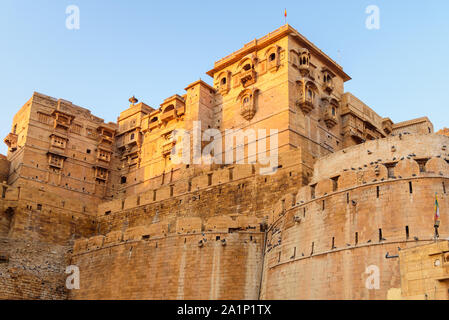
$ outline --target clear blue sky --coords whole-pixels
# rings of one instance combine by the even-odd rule
[[[343,66],[345,70],[353,79],[346,84],[346,90],[353,93],[383,116],[388,116],[396,122],[427,115],[438,129],[449,125],[447,95],[449,83],[449,0],[415,1],[358,0],[270,1],[195,1],[43,0],[0,0],[0,106],[2,113],[0,120],[0,136],[5,137],[10,130],[13,115],[36,91],[58,98],[63,98],[90,110],[107,121],[116,121],[119,112],[128,107],[128,98],[133,95],[156,108],[164,99],[176,93],[183,94],[185,86],[200,78],[210,83],[210,78],[204,73],[212,68],[215,61],[240,48],[243,44],[274,30],[284,23],[284,7],[288,12],[288,22],[300,32]],[[80,7],[80,30],[69,30],[65,28],[66,7],[72,4]],[[365,29],[366,9],[367,5],[377,5],[380,9],[380,30]],[[7,149],[3,144],[0,153]]]

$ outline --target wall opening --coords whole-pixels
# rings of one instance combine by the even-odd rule
[[[412,194],[413,192],[413,186],[411,180],[409,183],[409,193]]]
[[[208,175],[208,186],[211,186],[212,184],[212,175],[214,174],[211,173],[209,174]]]
[[[443,189],[443,193],[446,194],[446,189],[445,182],[442,182]]]
[[[336,176],[338,177],[331,178],[333,185],[333,192],[336,192],[338,189],[338,181],[340,177],[341,176]]]
[[[170,185],[170,197],[173,197],[174,193],[174,186],[172,185]]]
[[[409,226],[406,226],[405,228],[406,234],[406,238],[408,241],[409,237]]]
[[[314,199],[315,199],[316,185],[317,184],[313,185],[310,186],[311,190],[311,198]]]
[[[394,169],[397,164],[398,163],[388,163],[384,165],[386,166],[388,173],[388,178],[395,178]]]
[[[314,242],[312,242],[311,253],[312,256],[314,253]]]
[[[154,190],[153,191],[153,201],[156,201],[156,192],[158,191]]]
[[[382,229],[379,229],[379,242],[382,242],[383,240]]]
[[[233,168],[230,168],[229,171],[229,180],[232,181],[233,179]]]
[[[427,162],[431,159],[426,158],[428,159],[416,159],[417,164],[418,162],[420,173],[425,173],[426,171],[426,166]]]
[[[380,196],[380,188],[378,185],[376,188],[377,196],[378,199]]]
[[[335,237],[332,237],[332,245],[331,249],[335,249],[336,248],[335,245]]]
[[[359,238],[358,233],[357,231],[355,234],[355,245],[358,245]]]
[[[7,187],[5,186],[3,186],[2,191],[2,198],[4,199],[6,196]],[[444,186],[444,183],[443,184]]]

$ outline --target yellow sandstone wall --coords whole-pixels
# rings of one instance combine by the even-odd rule
[[[296,198],[287,196],[277,205],[268,230],[264,264],[264,277],[261,299],[387,299],[390,289],[401,288],[401,274],[399,269],[398,250],[433,242],[434,232],[435,193],[438,193],[441,211],[440,237],[444,239],[449,236],[447,208],[449,204],[449,173],[448,154],[443,147],[449,143],[448,138],[432,136],[392,138],[371,142],[342,151],[317,161],[313,184],[300,189]],[[364,273],[370,265],[379,266],[381,283],[379,290],[368,290],[365,285],[368,275]],[[388,174],[387,163],[396,163],[394,170]],[[383,151],[395,145],[395,151]],[[421,168],[419,164],[423,158],[427,160]],[[396,258],[387,259],[387,254]]]

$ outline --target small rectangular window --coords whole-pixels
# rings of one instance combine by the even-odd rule
[[[394,169],[397,163],[389,163],[384,165],[387,167],[388,174],[388,178],[395,178],[394,171]]]
[[[406,235],[406,239],[409,239],[409,226],[407,226],[405,227]]]
[[[379,242],[382,242],[383,240],[382,229],[379,229]]]
[[[411,195],[413,192],[413,187],[412,182],[409,182],[409,191]]]
[[[355,245],[358,245],[358,240],[359,242],[358,236],[358,232],[356,232],[355,235]]]
[[[314,185],[312,185],[311,188],[311,198],[314,199],[315,199],[316,184]]]
[[[211,186],[212,184],[212,174],[208,174],[208,186]]]
[[[380,196],[380,188],[378,185],[376,189],[378,190],[376,190],[377,194],[377,198],[381,197]]]
[[[333,188],[333,192],[337,191],[338,189],[338,181],[340,177],[341,176],[337,176],[337,177],[332,178]]]

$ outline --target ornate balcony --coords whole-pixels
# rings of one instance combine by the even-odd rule
[[[162,154],[163,156],[167,156],[170,155],[176,143],[173,141],[171,141],[163,145],[162,150]]]
[[[108,177],[109,174],[108,169],[101,167],[95,167],[95,177],[97,180],[106,181],[107,181]]]
[[[313,98],[309,97],[302,97],[304,98],[300,98],[296,103],[296,107],[297,106],[306,114],[310,113],[314,108],[314,105]]]
[[[323,86],[323,90],[329,94],[331,94],[333,91],[335,87],[332,80],[328,80],[324,82]]]
[[[181,107],[176,108],[176,114],[178,117],[184,115],[185,113],[185,106],[181,106]]]
[[[64,162],[64,161],[66,158],[65,156],[50,152],[48,152],[48,162],[49,166],[54,168],[61,169],[63,168]]]
[[[300,72],[303,77],[307,76],[310,72],[310,68],[311,69],[309,65],[307,64],[300,64],[298,67],[298,68]]]
[[[332,128],[336,125],[338,124],[338,119],[336,114],[332,112],[332,109],[328,109],[325,113],[324,117],[324,121],[326,125],[328,128]]]
[[[167,122],[175,118],[175,109],[173,109],[162,113],[160,116],[160,120],[166,122]]]
[[[18,135],[13,133],[9,133],[5,139],[4,140],[5,143],[8,147],[10,152],[12,152],[16,151],[18,146],[17,147],[18,139]]]
[[[159,126],[159,121],[157,120],[153,122],[150,122],[149,125],[149,129],[152,130],[157,129]]]
[[[255,83],[256,81],[256,73],[254,69],[249,69],[251,70],[243,71],[242,72],[240,76],[240,80],[243,86],[246,87],[251,85]]]

